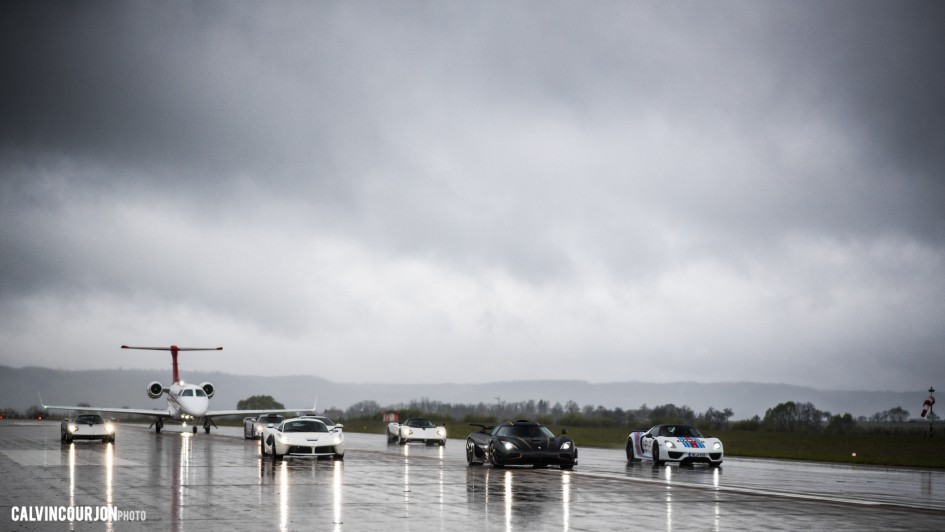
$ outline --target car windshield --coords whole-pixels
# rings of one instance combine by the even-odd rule
[[[328,432],[328,430],[324,423],[316,420],[299,420],[295,421],[290,421],[283,424],[282,432],[292,432],[296,433],[305,432]]]
[[[104,422],[102,417],[98,415],[81,415],[76,418],[75,423],[78,424],[89,424],[87,423],[100,424]]]
[[[510,426],[499,426],[495,435],[499,436],[523,438],[553,438],[554,434],[546,427],[539,425],[514,425]]]
[[[434,428],[434,425],[432,421],[424,419],[410,419],[405,422],[405,426],[416,428]]]
[[[682,426],[669,425],[661,427],[659,432],[659,436],[670,437],[690,437],[701,438],[702,436],[697,428],[690,426]]]
[[[284,419],[284,417],[279,415],[264,415],[257,420],[264,423],[281,423]]]

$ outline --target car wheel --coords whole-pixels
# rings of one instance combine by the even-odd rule
[[[634,444],[632,438],[628,438],[626,447],[626,451],[627,461],[633,463],[639,460],[635,457],[634,450]]]
[[[655,441],[652,448],[652,453],[654,465],[656,467],[663,465],[663,461],[660,458],[659,448]]]
[[[563,464],[559,467],[563,470],[572,470],[574,466],[574,464]]]
[[[494,445],[490,443],[489,450],[489,457],[490,463],[493,468],[499,469],[504,467],[504,465],[499,463],[496,459],[496,455]]]
[[[261,456],[265,457],[266,453],[266,446],[264,441],[260,441],[260,446]]]
[[[398,444],[401,445],[405,445],[407,442],[407,440],[403,438],[398,436]]]
[[[446,442],[445,438],[444,440],[441,440],[438,442],[440,447],[445,446]]]
[[[343,461],[344,459],[344,453],[340,453],[342,454],[337,454],[333,455],[333,460],[338,461]]]
[[[468,465],[475,465],[480,462],[476,461],[475,451],[476,445],[472,440],[467,440],[466,447],[466,457]]]
[[[61,432],[61,436],[60,440],[61,442],[65,442],[66,438],[66,434],[65,432]]]
[[[197,433],[197,427],[195,424],[192,429],[192,433],[195,434]]]

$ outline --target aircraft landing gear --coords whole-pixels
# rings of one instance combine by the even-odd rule
[[[160,433],[162,429],[163,425],[163,424],[162,420],[158,419],[155,423],[155,431],[156,433]]]
[[[197,427],[195,424],[192,429],[193,434],[196,434],[197,432]]]
[[[205,420],[204,425],[204,427],[205,433],[209,434],[210,432],[210,424],[209,420]]]

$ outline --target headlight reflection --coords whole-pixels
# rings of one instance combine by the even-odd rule
[[[513,500],[512,471],[505,471],[504,478],[504,494],[505,516],[506,532],[512,532],[512,514]]]
[[[342,499],[343,461],[334,461],[333,466],[333,506],[334,518],[333,522],[335,531],[340,531],[343,523],[342,516]]]
[[[279,528],[283,532],[288,530],[288,514],[289,510],[288,505],[288,495],[289,487],[287,469],[287,463],[284,459],[279,466],[278,476],[279,488],[280,492],[279,497],[280,521]]]
[[[570,522],[570,512],[571,490],[571,472],[563,472],[562,475],[562,524],[565,531],[569,530]]]
[[[106,478],[106,504],[110,509],[113,505],[113,476],[114,458],[115,446],[111,443],[106,444],[105,457],[105,462],[106,468],[105,472]],[[114,530],[114,523],[109,519],[106,523],[106,530]]]

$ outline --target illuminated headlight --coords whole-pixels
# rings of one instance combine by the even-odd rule
[[[439,436],[444,437],[446,436],[445,429],[437,429],[436,434]]]
[[[105,431],[108,433],[112,433],[114,430],[114,426],[110,423],[106,423],[105,426]]]
[[[668,448],[674,448],[677,446],[671,441],[666,441],[664,445]]]
[[[715,442],[713,445],[714,450],[721,450],[722,446],[723,445],[719,442]]]
[[[571,444],[570,442],[566,442],[561,445],[560,450],[568,450],[571,448]]]
[[[407,431],[408,436],[413,434],[413,430],[411,429]]]
[[[502,444],[507,451],[511,451],[517,449],[517,448],[513,443],[509,442],[502,442]]]
[[[69,431],[74,433],[77,432],[78,428],[79,427],[75,424],[70,424],[69,427]]]

